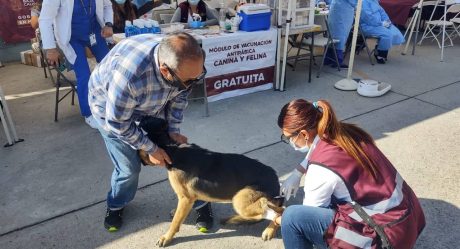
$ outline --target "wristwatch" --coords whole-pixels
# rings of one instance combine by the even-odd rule
[[[110,22],[106,22],[105,25],[107,27],[113,27],[113,24]]]

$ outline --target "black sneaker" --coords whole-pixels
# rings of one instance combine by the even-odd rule
[[[122,224],[122,222],[123,208],[119,210],[111,210],[108,208],[107,207],[106,216],[104,221],[104,225],[106,229],[110,232],[114,232],[119,230],[121,228]]]
[[[208,203],[206,205],[196,210],[198,216],[196,220],[196,227],[200,232],[205,233],[206,233],[212,228],[213,224],[213,216],[212,212],[211,205],[212,204]]]

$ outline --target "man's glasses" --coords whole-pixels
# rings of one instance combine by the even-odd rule
[[[163,64],[167,69],[174,79],[174,80],[179,82],[187,89],[194,86],[194,85],[198,83],[204,79],[207,73],[207,71],[205,67],[203,67],[203,71],[198,77],[194,79],[190,79],[186,81],[182,81],[177,75],[168,65],[164,64]]]
[[[281,134],[280,140],[285,143],[287,144],[291,144],[290,143],[291,138],[296,137],[299,135],[299,132],[297,132],[295,133],[290,136],[286,136],[283,134]]]

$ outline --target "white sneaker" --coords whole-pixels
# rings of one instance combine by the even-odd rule
[[[99,126],[97,122],[92,115],[91,116],[85,117],[85,121],[90,127],[94,129],[98,129],[98,125]]]

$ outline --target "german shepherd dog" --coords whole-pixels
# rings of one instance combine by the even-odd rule
[[[278,177],[274,169],[244,155],[219,153],[210,151],[193,144],[178,144],[169,137],[167,122],[163,119],[148,117],[141,121],[140,126],[151,140],[166,152],[172,160],[172,164],[166,166],[170,183],[179,201],[169,230],[157,240],[157,245],[161,247],[166,246],[172,239],[191,210],[195,200],[201,200],[209,202],[232,203],[237,214],[222,221],[223,224],[232,224],[256,222],[261,220],[268,207],[278,213],[282,213],[283,198],[278,198],[280,187]],[[270,240],[276,235],[277,225],[272,221],[262,234],[262,240]],[[140,157],[144,165],[152,165],[146,152],[139,151]]]

